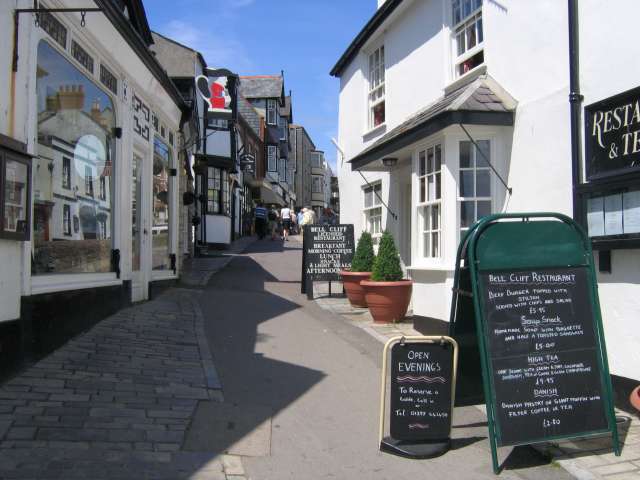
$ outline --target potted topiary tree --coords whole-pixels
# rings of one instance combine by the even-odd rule
[[[366,308],[367,306],[363,289],[360,284],[361,280],[366,280],[370,278],[373,264],[375,257],[372,238],[369,232],[364,231],[359,238],[350,269],[341,271],[342,280],[348,298],[352,306]]]
[[[399,256],[392,235],[385,230],[381,238],[377,256],[374,263],[370,280],[362,280],[361,285],[365,291],[365,298],[371,314],[375,322],[386,323],[400,321],[406,314],[411,297],[412,289],[412,280],[403,279]]]

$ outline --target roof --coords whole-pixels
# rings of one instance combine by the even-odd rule
[[[284,81],[282,75],[260,75],[256,76],[241,76],[240,89],[241,93],[248,99],[255,98],[278,98],[283,95]]]
[[[446,94],[428,106],[414,114],[405,121],[384,135],[371,145],[350,160],[352,170],[356,170],[397,150],[426,137],[453,124],[513,125],[516,101],[507,93],[489,76],[482,76],[469,83],[464,85]]]
[[[195,77],[195,72],[196,62],[199,61],[204,69],[206,66],[206,62],[200,53],[172,39],[153,31],[152,35],[154,43],[150,48],[156,55],[156,57],[171,77]]]
[[[387,0],[378,8],[376,12],[359,33],[351,43],[331,70],[330,75],[338,77],[355,56],[356,56],[362,47],[384,21],[393,13],[403,0]]]
[[[258,137],[260,138],[260,115],[255,109],[241,93],[238,97],[238,110],[239,114],[245,121]]]
[[[123,37],[132,49],[163,87],[167,93],[182,112],[183,116],[181,121],[186,121],[190,111],[176,87],[162,66],[149,49],[147,44],[138,31],[136,31],[131,23],[124,15],[123,11],[118,9],[118,5],[108,0],[95,0],[97,6],[103,9],[104,15],[113,25]]]

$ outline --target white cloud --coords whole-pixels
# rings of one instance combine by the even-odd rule
[[[207,62],[208,66],[214,68],[223,67],[239,73],[251,69],[253,64],[246,49],[239,41],[228,35],[217,35],[213,33],[214,27],[201,28],[181,20],[172,20],[158,30],[161,34],[201,53]],[[246,3],[254,0],[231,0],[236,3]]]

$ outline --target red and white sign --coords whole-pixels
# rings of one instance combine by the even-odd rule
[[[198,91],[208,104],[208,113],[217,116],[231,116],[231,97],[227,89],[227,77],[208,77],[201,75],[196,78],[196,86]]]

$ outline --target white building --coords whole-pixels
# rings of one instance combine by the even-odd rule
[[[39,2],[39,13],[19,11],[35,7],[32,0],[0,1],[0,83],[5,91],[0,97],[0,162],[30,187],[21,191],[20,204],[4,210],[8,227],[0,232],[0,318],[1,326],[22,324],[24,331],[33,331],[42,348],[49,340],[38,333],[45,329],[52,338],[89,318],[96,320],[129,302],[148,299],[150,286],[177,279],[180,266],[179,234],[182,203],[179,199],[180,180],[186,173],[180,148],[182,124],[190,113],[174,85],[148,48],[152,41],[141,0],[93,1],[52,0]],[[23,152],[26,163],[10,163],[11,156]],[[14,15],[19,20],[14,31]],[[67,11],[48,12],[50,8]]]
[[[377,238],[385,228],[394,234],[406,271],[414,281],[412,305],[415,315],[448,321],[456,252],[461,236],[477,219],[489,213],[551,211],[574,215],[587,228],[587,205],[590,213],[589,234],[593,235],[601,304],[612,374],[640,380],[639,332],[634,326],[640,315],[640,229],[633,208],[640,182],[631,152],[639,150],[629,134],[625,139],[629,156],[616,171],[594,176],[594,162],[572,163],[570,100],[569,12],[573,1],[389,0],[379,2],[377,11],[340,58],[330,73],[340,79],[338,144],[343,157],[338,162],[342,223],[354,223],[357,236],[365,228]],[[584,98],[580,108],[638,87],[640,64],[632,60],[640,51],[633,37],[640,4],[631,0],[608,2],[581,0],[577,9],[579,21],[579,89]],[[614,219],[604,223],[604,203],[614,203],[624,189],[624,202],[630,201],[623,230]],[[606,133],[636,121],[619,119],[624,109],[595,116],[596,127]],[[583,144],[579,147],[580,158],[587,157]],[[584,136],[584,126],[581,122],[576,129]],[[496,168],[493,173],[485,158]],[[583,118],[589,120],[589,108]]]

